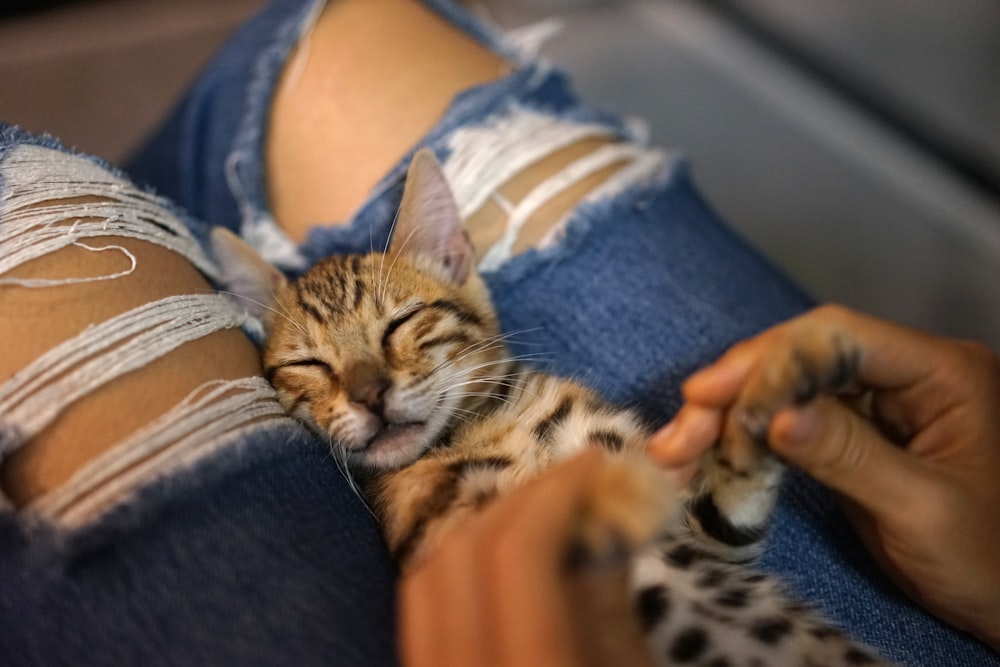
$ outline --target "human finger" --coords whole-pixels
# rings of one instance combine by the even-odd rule
[[[652,667],[653,663],[646,640],[637,621],[629,586],[630,574],[627,561],[581,568],[572,573],[569,600],[580,629],[578,636],[587,665],[594,667]]]
[[[774,336],[772,329],[751,338],[740,342],[731,347],[712,363],[689,376],[682,385],[682,394],[686,402],[697,404],[707,407],[723,407],[733,402],[748,376],[759,362],[770,341]]]
[[[819,307],[731,347],[715,362],[692,375],[682,386],[686,401],[708,406],[723,407],[733,403],[751,376],[760,373],[763,365],[776,353],[790,349],[796,342],[816,338],[815,332],[824,331],[832,333],[827,339],[845,341],[848,347],[858,350],[860,359],[855,378],[860,384],[877,389],[899,389],[921,382],[934,375],[944,361],[951,361],[954,346],[943,344],[942,340],[919,331],[862,314],[840,306],[831,304]]]
[[[787,462],[803,470],[822,483],[839,492],[868,511],[883,518],[892,517],[907,507],[907,500],[929,483],[928,474],[920,461],[887,441],[873,424],[833,397],[823,396],[804,405],[780,409],[771,420],[768,436],[772,449]]]
[[[598,450],[588,450],[493,507],[480,526],[480,535],[486,538],[481,544],[480,555],[490,566],[487,579],[493,603],[494,623],[499,633],[498,648],[504,665],[540,664],[553,665],[587,665],[588,656],[585,651],[588,619],[585,605],[571,605],[574,586],[566,566],[589,490],[604,458]]]
[[[409,667],[434,667],[441,664],[467,664],[471,666],[496,664],[496,646],[488,607],[489,601],[484,599],[476,565],[467,561],[455,562],[454,558],[446,554],[438,560],[401,579],[398,589],[401,662]]]
[[[685,404],[671,422],[652,435],[648,448],[648,454],[659,464],[676,472],[680,485],[686,484],[695,473],[702,454],[718,440],[721,430],[723,415],[722,411],[693,404]]]
[[[559,469],[514,495],[510,502],[498,503],[482,526],[483,532],[497,538],[486,543],[489,553],[482,553],[482,560],[492,564],[487,576],[495,611],[494,623],[503,633],[498,645],[505,665],[539,664],[554,665],[648,665],[648,651],[632,614],[627,588],[628,574],[625,560],[586,560],[581,568],[567,558],[583,535],[581,521],[594,522],[593,494],[610,470],[611,463],[597,449],[581,454],[582,461],[570,462],[571,469]]]
[[[583,490],[601,462],[600,452],[593,450],[556,467],[547,475],[498,500],[473,521],[452,532],[424,564],[406,576],[400,586],[401,649],[405,663],[412,666],[447,664],[490,665],[527,664],[540,659],[550,665],[576,664],[578,657],[561,569]]]

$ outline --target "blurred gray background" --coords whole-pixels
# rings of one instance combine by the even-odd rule
[[[563,27],[542,49],[543,56],[574,73],[578,88],[594,101],[646,119],[654,142],[684,151],[692,162],[695,178],[711,204],[736,228],[816,296],[936,332],[977,338],[1000,350],[1000,1],[982,0],[482,0],[473,4],[509,29],[556,16]],[[70,144],[119,161],[154,126],[228,32],[263,0],[54,0],[42,11],[29,6],[0,20],[0,118],[35,131],[51,131]]]

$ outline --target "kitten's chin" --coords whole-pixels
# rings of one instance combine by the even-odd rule
[[[413,422],[404,424],[391,424],[384,427],[372,438],[363,450],[351,453],[351,458],[372,469],[383,470],[400,468],[411,463],[420,457],[426,448],[427,433],[427,424],[423,422]]]

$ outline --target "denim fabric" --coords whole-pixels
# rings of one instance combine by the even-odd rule
[[[246,443],[251,453],[194,479],[167,481],[82,535],[69,538],[19,526],[9,514],[3,517],[5,577],[0,655],[26,656],[51,664],[50,656],[116,662],[159,656],[161,662],[324,662],[336,664],[379,664],[391,660],[391,575],[372,525],[321,450],[287,444],[265,449]],[[698,195],[683,164],[675,164],[657,178],[577,210],[562,242],[548,249],[523,253],[487,276],[506,330],[531,332],[514,337],[515,352],[544,353],[553,370],[577,376],[618,401],[637,405],[652,419],[664,420],[677,408],[679,380],[733,342],[807,308],[811,302],[718,220]],[[158,135],[134,161],[130,171],[201,218],[235,229],[270,224],[263,181],[262,135],[275,81],[291,48],[318,6],[315,0],[275,0],[231,40]],[[826,492],[800,475],[793,475],[784,488],[765,565],[827,611],[853,635],[878,647],[886,657],[910,665],[1000,664],[997,654],[937,621],[901,597],[868,558]],[[458,126],[478,122],[505,105],[524,104],[551,113],[596,121],[625,136],[628,130],[615,118],[577,102],[562,75],[538,64],[524,63],[512,77],[464,93],[423,141],[445,158],[445,138]],[[383,240],[400,196],[407,155],[381,182],[355,219],[342,226],[317,228],[299,250],[308,263],[330,252],[364,251]],[[451,20],[504,54],[514,53],[452,5],[442,0],[430,3]],[[69,631],[64,651],[47,639]]]

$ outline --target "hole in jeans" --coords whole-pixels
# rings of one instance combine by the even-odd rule
[[[445,139],[449,153],[443,167],[478,255],[479,270],[495,270],[514,255],[532,247],[542,247],[558,240],[566,223],[580,204],[611,196],[630,185],[651,177],[666,165],[666,153],[619,137],[604,125],[579,121],[516,105],[477,124],[458,128]]]
[[[247,315],[224,297],[213,293],[205,278],[216,271],[183,222],[161,198],[139,190],[93,160],[26,143],[6,151],[0,166],[0,330],[7,347],[0,367],[0,484],[8,496],[3,502],[25,507],[35,515],[64,523],[89,520],[151,479],[192,464],[247,428],[264,421],[285,418],[269,386],[258,376],[257,353],[239,329]]]

